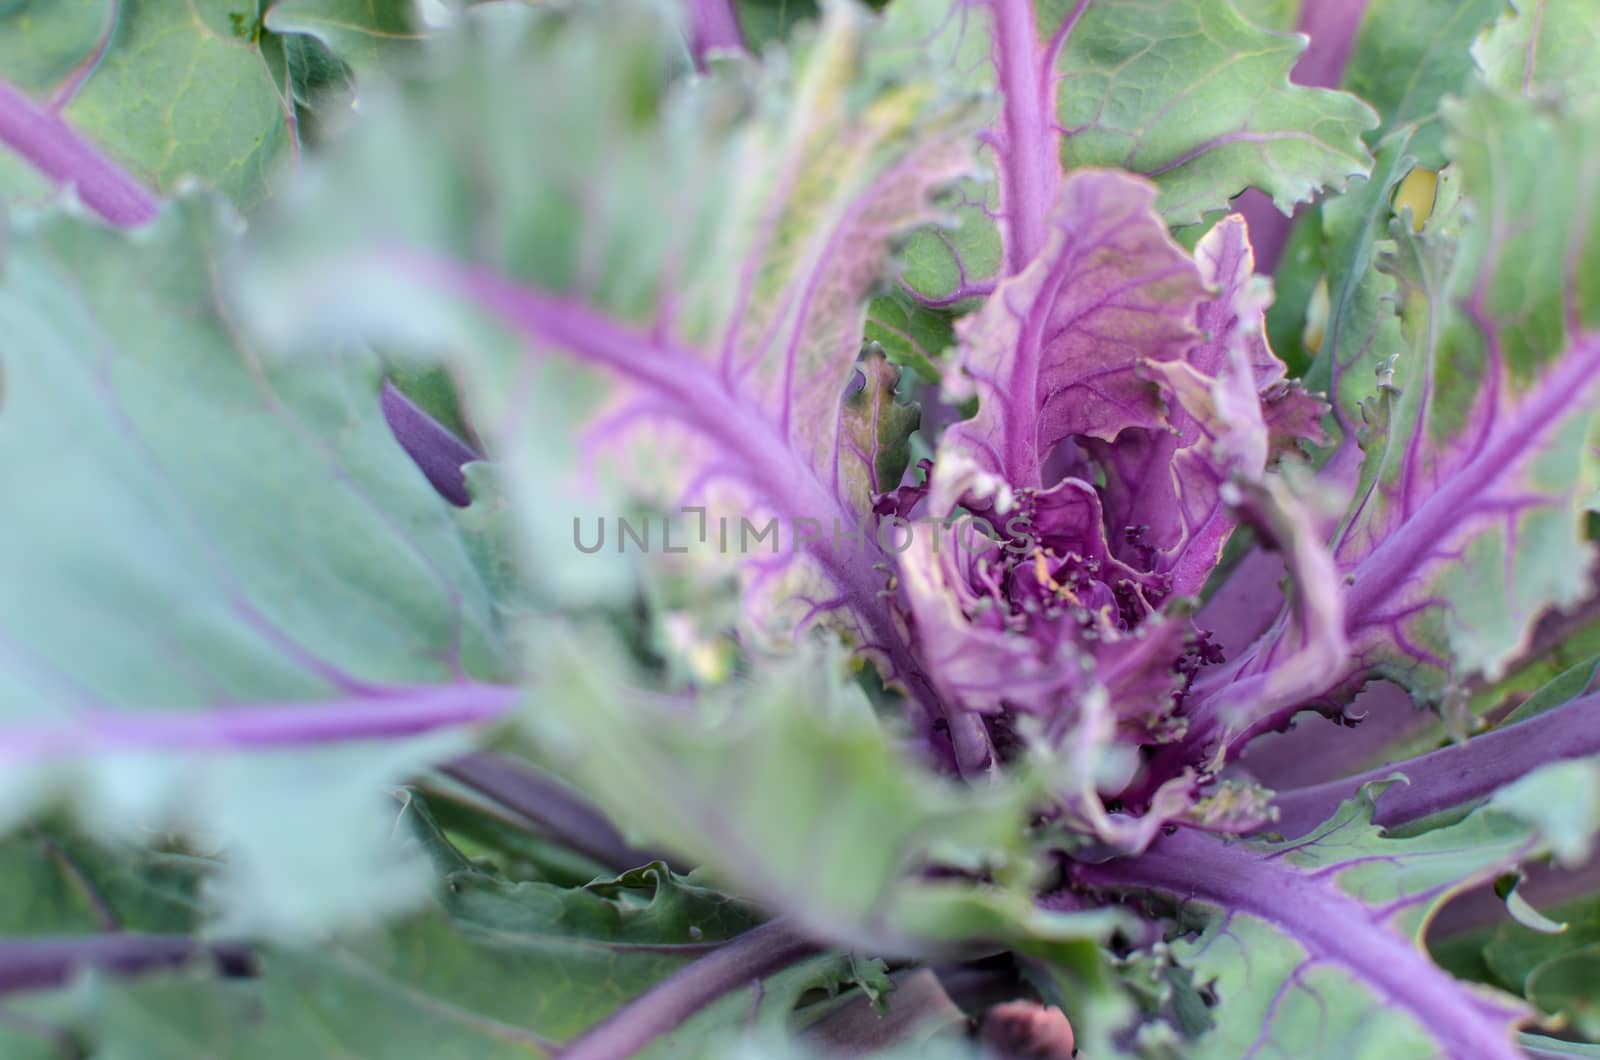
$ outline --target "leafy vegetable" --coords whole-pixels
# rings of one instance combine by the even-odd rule
[[[0,271],[0,470],[8,508],[0,584],[0,1051],[7,1056],[940,1056],[1580,1056],[1596,1037],[1593,845],[1600,808],[1594,547],[1600,485],[1600,245],[1594,229],[1600,117],[1588,55],[1600,18],[1582,0],[1338,5],[1312,0],[893,0],[881,5],[632,0],[582,4],[38,4],[0,11],[0,128],[7,216]]]

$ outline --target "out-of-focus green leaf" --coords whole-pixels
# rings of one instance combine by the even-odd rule
[[[1600,97],[1600,68],[1593,60],[1600,46],[1600,19],[1589,0],[1509,0],[1509,10],[1475,45],[1472,53],[1490,84],[1507,93],[1588,102]]]
[[[10,512],[0,568],[0,781],[7,824],[57,795],[73,803],[98,833],[128,837],[169,825],[227,853],[215,886],[233,925],[302,931],[382,912],[418,894],[415,867],[397,863],[386,834],[383,786],[464,742],[450,735],[322,747],[280,734],[230,736],[223,720],[260,707],[254,723],[284,715],[380,718],[412,694],[473,697],[513,669],[490,591],[478,576],[467,532],[395,442],[379,409],[380,365],[371,355],[339,354],[289,368],[263,361],[218,300],[218,259],[228,244],[211,200],[175,203],[155,225],[132,237],[63,216],[16,224],[0,289],[5,407],[0,419],[0,489],[29,503]]]
[[[286,343],[313,349],[342,337],[382,338],[391,349],[458,354],[475,415],[515,509],[529,578],[551,598],[586,607],[634,589],[613,543],[600,555],[579,555],[574,525],[589,539],[636,503],[658,512],[703,503],[708,527],[777,526],[764,544],[721,546],[719,535],[679,524],[671,551],[715,541],[722,555],[777,550],[747,582],[743,624],[763,634],[824,618],[886,649],[903,671],[907,654],[883,602],[889,563],[859,481],[866,454],[852,439],[845,393],[857,370],[867,303],[881,288],[900,237],[939,212],[936,195],[972,168],[975,101],[925,74],[908,56],[880,56],[881,23],[843,4],[794,39],[791,60],[759,70],[737,60],[685,81],[679,27],[650,4],[600,8],[476,10],[432,71],[367,99],[361,124],[322,158],[307,161],[309,196],[266,226],[239,287],[253,318]],[[868,547],[819,558],[827,544],[797,548],[792,527],[802,518],[861,532]],[[437,138],[440,149],[416,155],[418,135]],[[603,564],[623,571],[601,592]],[[574,105],[569,85],[594,83]],[[497,324],[522,329],[514,343]]]
[[[438,876],[438,904],[388,928],[339,935],[310,948],[258,946],[259,977],[225,981],[200,968],[121,982],[93,975],[64,990],[8,997],[0,1037],[17,1029],[19,1042],[53,1028],[88,1044],[91,1055],[176,1060],[205,1057],[271,1058],[334,1055],[434,1058],[526,1057],[546,1054],[661,978],[757,923],[756,910],[654,864],[571,888],[508,878],[486,859],[468,860],[437,825],[424,799],[410,797],[398,829],[425,850]],[[803,992],[810,989],[837,990],[853,981],[848,960],[824,954],[768,978],[759,1000],[760,1026],[781,1027]],[[689,1056],[750,1025],[753,998],[741,988],[660,1041],[652,1055]],[[15,839],[0,848],[0,870],[7,892],[38,909],[51,899],[49,875]],[[127,891],[129,870],[104,859],[82,866],[109,906],[126,912],[128,900],[149,901],[143,883]],[[81,911],[43,929],[96,930],[92,914]],[[180,926],[165,912],[154,918],[130,918],[128,927]]]
[[[0,76],[17,85],[44,93],[56,90],[93,62],[96,51],[114,28],[119,0],[79,0],[70,3],[59,0],[11,0],[0,9]]]
[[[1437,170],[1445,161],[1442,149],[1443,130],[1438,118],[1438,105],[1443,96],[1460,94],[1469,84],[1476,69],[1469,49],[1481,31],[1505,8],[1504,0],[1369,0],[1345,73],[1343,86],[1377,109],[1382,123],[1367,136],[1374,145],[1400,126],[1410,124],[1415,128],[1408,148],[1420,165]]]
[[[94,842],[71,829],[46,824],[23,829],[0,840],[0,885],[8,899],[0,908],[0,936],[92,933],[114,930],[177,934],[195,931],[203,906],[197,885],[213,862],[183,852]]]
[[[841,680],[838,657],[807,651],[690,701],[659,703],[630,687],[626,662],[613,656],[599,636],[549,628],[538,637],[545,708],[526,717],[552,758],[624,826],[705,866],[737,891],[768,903],[823,937],[894,951],[936,949],[978,938],[1007,938],[1020,945],[1068,942],[1108,929],[1115,918],[1052,916],[1035,908],[1029,892],[1039,872],[1030,850],[1029,821],[1047,778],[1034,772],[976,789],[957,785],[906,759],[855,684]],[[934,865],[974,876],[925,876]]]
[[[323,43],[331,54],[354,69],[358,75],[368,72],[381,62],[392,61],[414,50],[425,37],[424,27],[417,15],[418,0],[268,0],[261,24],[266,31],[284,36],[299,35],[314,37]]]

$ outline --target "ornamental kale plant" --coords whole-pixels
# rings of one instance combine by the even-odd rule
[[[1582,1057],[1600,1051],[1600,613],[1594,571],[1600,452],[1600,14],[1589,0],[901,0],[874,5],[720,0],[414,4],[406,0],[20,0],[0,6],[0,477],[0,1057],[1070,1057]]]

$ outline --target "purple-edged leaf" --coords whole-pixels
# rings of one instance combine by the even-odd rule
[[[1584,539],[1581,508],[1592,502],[1597,470],[1592,433],[1600,384],[1600,319],[1596,300],[1600,231],[1588,222],[1595,191],[1579,174],[1600,154],[1600,127],[1593,120],[1540,114],[1524,104],[1483,93],[1446,112],[1465,199],[1458,246],[1446,249],[1438,236],[1403,237],[1396,267],[1412,349],[1399,355],[1392,382],[1368,408],[1367,458],[1354,508],[1335,542],[1336,558],[1349,579],[1347,622],[1352,642],[1366,663],[1430,698],[1469,673],[1496,675],[1525,647],[1535,621],[1549,608],[1570,608],[1590,594],[1592,547]]]
[[[1285,376],[1285,367],[1266,345],[1263,316],[1270,295],[1264,282],[1253,274],[1253,258],[1243,218],[1233,214],[1214,227],[1196,246],[1195,258],[1201,280],[1215,295],[1199,305],[1195,321],[1204,337],[1180,360],[1145,364],[1141,373],[1159,384],[1166,403],[1165,430],[1151,422],[1123,432],[1114,441],[1086,443],[1104,470],[1107,525],[1116,555],[1131,564],[1171,576],[1171,593],[1195,595],[1217,564],[1222,548],[1237,523],[1224,497],[1224,485],[1232,476],[1255,482],[1263,475],[1271,458],[1322,436],[1318,422],[1327,407]]]
[[[394,439],[380,409],[381,367],[371,354],[334,355],[291,370],[261,362],[220,302],[214,282],[225,239],[209,200],[183,200],[133,237],[69,217],[34,218],[14,224],[0,289],[4,407],[0,417],[0,482],[11,506],[0,581],[0,819],[10,825],[56,795],[70,802],[103,834],[145,838],[159,825],[226,845],[217,894],[235,925],[298,932],[383,913],[418,897],[416,866],[391,848],[379,788],[466,744],[463,737],[429,732],[489,723],[515,705],[516,690],[482,683],[508,677],[512,668],[491,594],[477,574],[467,533]],[[303,888],[307,872],[325,885]]]
[[[283,255],[245,276],[241,287],[257,318],[287,338],[319,322],[419,345],[470,346],[464,365],[491,456],[504,463],[534,569],[573,599],[590,601],[599,558],[574,554],[572,522],[581,517],[586,541],[598,520],[620,513],[613,485],[669,510],[685,504],[708,507],[703,528],[678,526],[672,547],[748,554],[748,624],[766,633],[834,617],[897,678],[909,678],[908,654],[881,595],[890,583],[869,494],[897,485],[886,445],[865,478],[852,398],[867,297],[886,277],[892,243],[932,214],[931,193],[968,169],[974,106],[899,67],[865,66],[880,28],[873,17],[841,5],[800,42],[791,67],[760,74],[735,61],[698,80],[680,79],[678,29],[646,6],[575,12],[509,12],[470,21],[445,72],[367,98],[362,126],[313,168],[315,189],[293,217],[264,235],[263,253]],[[404,178],[380,177],[420,134],[443,145],[408,163]],[[500,336],[461,326],[464,310],[499,323]],[[459,224],[468,187],[472,223]],[[567,86],[592,85],[575,104]],[[754,535],[777,519],[773,536]]]
[[[1359,135],[1377,120],[1365,103],[1343,93],[1290,85],[1287,74],[1304,44],[1287,34],[1267,32],[1239,15],[1231,0],[1147,0],[1135,4],[1085,0],[1049,4],[1018,0],[948,5],[938,0],[901,1],[889,9],[897,37],[974,86],[1001,93],[1003,112],[987,137],[995,180],[989,188],[968,187],[958,228],[921,235],[903,260],[907,288],[934,305],[985,292],[993,279],[1019,274],[1046,244],[1062,172],[1097,166],[1116,167],[1151,178],[1159,188],[1157,210],[1170,225],[1195,223],[1249,186],[1262,189],[1285,211],[1323,187],[1342,187],[1347,177],[1365,173],[1370,162]],[[1002,254],[992,253],[995,226],[1004,238]]]
[[[1194,740],[1221,740],[1233,755],[1240,737],[1283,725],[1299,706],[1342,703],[1367,675],[1385,676],[1431,702],[1476,673],[1493,680],[1527,648],[1536,622],[1551,610],[1572,608],[1592,594],[1592,547],[1584,535],[1584,508],[1594,503],[1596,484],[1595,410],[1600,389],[1599,230],[1589,221],[1595,207],[1593,187],[1581,176],[1600,154],[1600,127],[1590,114],[1561,114],[1483,90],[1446,111],[1462,199],[1439,208],[1420,234],[1393,225],[1397,251],[1387,266],[1396,277],[1409,349],[1398,353],[1387,381],[1363,409],[1365,458],[1352,507],[1332,541],[1351,655],[1327,685],[1225,737],[1216,715],[1226,690],[1198,706]],[[1265,672],[1284,647],[1271,631],[1234,664],[1243,670]]]
[[[942,450],[963,455],[1018,489],[1045,487],[1045,463],[1060,443],[1078,434],[1110,441],[1128,427],[1146,427],[1159,422],[1163,411],[1155,387],[1140,373],[1142,362],[1178,360],[1199,338],[1193,317],[1205,291],[1195,265],[1151,210],[1156,190],[1145,181],[1120,173],[1090,170],[1076,173],[1063,184],[1059,203],[1048,214],[1048,241],[1039,257],[1019,275],[1001,285],[980,312],[959,327],[964,382],[979,399],[978,415],[947,430]]]
[[[1546,814],[1525,814],[1520,805],[1483,807],[1451,826],[1403,838],[1387,836],[1370,822],[1376,786],[1370,786],[1308,835],[1293,842],[1226,842],[1185,829],[1160,840],[1141,857],[1073,868],[1078,882],[1101,888],[1148,891],[1171,896],[1186,917],[1200,916],[1198,934],[1184,934],[1171,944],[1171,957],[1217,1000],[1208,1012],[1214,1025],[1183,1045],[1185,1057],[1443,1055],[1518,1058],[1511,1031],[1532,1013],[1509,996],[1455,979],[1431,961],[1420,941],[1432,915],[1450,897],[1543,852],[1554,838]],[[1548,774],[1529,779],[1543,789],[1531,798],[1556,801],[1562,778]],[[1593,810],[1587,810],[1586,831],[1594,830]]]
[[[1471,51],[1487,82],[1503,91],[1547,98],[1589,101],[1600,99],[1600,75],[1591,59],[1600,43],[1600,13],[1583,0],[1511,0],[1500,18],[1476,43]]]

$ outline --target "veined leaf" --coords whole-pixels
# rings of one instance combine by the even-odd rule
[[[857,687],[841,683],[837,657],[808,651],[777,663],[759,681],[734,683],[690,701],[655,702],[640,679],[616,681],[627,669],[592,635],[585,651],[576,651],[572,632],[550,629],[541,636],[550,708],[527,718],[558,766],[595,795],[618,823],[701,864],[739,892],[778,908],[806,930],[839,943],[895,952],[936,951],[970,938],[1000,938],[1048,949],[1108,930],[1113,921],[1099,915],[1054,917],[1035,907],[1028,891],[1036,872],[1027,832],[1033,806],[1047,789],[1043,774],[996,782],[990,789],[961,787],[905,757]],[[935,866],[958,872],[930,875]]]
[[[15,225],[0,291],[5,406],[0,418],[0,476],[6,496],[28,500],[11,512],[0,587],[0,780],[9,824],[56,794],[70,798],[97,832],[128,837],[170,823],[228,849],[225,911],[240,922],[299,932],[415,898],[417,876],[396,863],[385,837],[380,786],[458,745],[459,737],[420,734],[491,719],[513,705],[514,691],[487,684],[512,671],[491,597],[478,578],[463,529],[391,437],[379,407],[380,366],[366,354],[332,355],[289,371],[261,362],[218,300],[216,259],[225,243],[209,199],[175,203],[155,225],[132,237],[64,216]],[[331,886],[311,892],[281,883],[309,872],[325,875]]]
[[[603,518],[614,486],[665,509],[703,505],[699,550],[747,554],[747,627],[767,636],[827,617],[917,694],[917,673],[889,607],[888,559],[869,494],[898,485],[851,434],[846,391],[857,371],[867,298],[884,278],[893,241],[933,213],[932,193],[967,171],[976,111],[970,98],[917,77],[909,65],[869,65],[881,27],[863,11],[841,4],[797,48],[793,65],[758,74],[734,62],[683,85],[677,28],[650,9],[494,13],[457,40],[448,72],[412,82],[369,106],[360,128],[315,168],[315,190],[291,221],[264,233],[260,252],[272,258],[241,281],[256,318],[286,339],[333,318],[349,332],[460,349],[492,454],[505,462],[532,567],[554,587],[570,578],[577,599],[593,600],[596,557],[572,556],[573,518]],[[514,346],[461,324],[464,312],[486,311],[520,337]],[[393,164],[425,129],[441,143],[394,180]],[[571,490],[552,494],[549,475],[528,470],[566,463]],[[548,411],[583,442],[570,446],[533,407]],[[574,107],[567,86],[581,80],[596,86]],[[770,522],[772,536],[750,538]]]
[[[1455,979],[1432,963],[1420,943],[1430,917],[1449,897],[1547,849],[1546,821],[1496,803],[1452,825],[1404,838],[1387,837],[1370,822],[1375,792],[1372,784],[1325,823],[1297,841],[1275,843],[1223,842],[1191,831],[1178,831],[1139,858],[1076,869],[1086,884],[1169,893],[1199,918],[1198,934],[1172,942],[1173,958],[1216,997],[1212,1027],[1182,1045],[1186,1056],[1366,1056],[1425,1055],[1518,1057],[1511,1030],[1530,1013],[1511,998]],[[1564,787],[1560,776],[1548,772],[1527,778],[1529,798],[1551,802]],[[1581,826],[1591,834],[1597,825],[1593,807],[1587,807]]]
[[[304,66],[311,36],[326,44],[326,62],[367,71],[378,57],[404,47],[418,30],[414,0],[284,0],[272,3],[195,0],[185,3],[124,3],[119,0],[61,3],[50,0],[19,0],[0,9],[0,76],[110,155],[158,194],[172,194],[182,178],[192,177],[227,194],[240,208],[252,207],[265,197],[274,167],[297,150],[299,106],[309,101]]]
[[[1583,522],[1600,477],[1593,437],[1600,373],[1600,318],[1595,292],[1600,239],[1591,223],[1594,190],[1580,176],[1600,153],[1600,126],[1592,110],[1563,112],[1482,90],[1445,110],[1461,198],[1438,207],[1420,234],[1397,221],[1390,228],[1397,250],[1386,266],[1396,278],[1406,350],[1399,353],[1376,398],[1362,407],[1364,460],[1352,505],[1332,543],[1343,581],[1344,630],[1354,651],[1344,668],[1301,702],[1244,719],[1227,735],[1213,720],[1216,704],[1200,705],[1192,742],[1219,741],[1229,755],[1255,734],[1280,726],[1305,702],[1343,703],[1367,675],[1386,676],[1431,703],[1475,673],[1495,681],[1527,646],[1536,620],[1550,611],[1571,608],[1590,595],[1592,551]],[[1270,632],[1234,664],[1245,669],[1268,663],[1281,646]]]
[[[1600,97],[1600,76],[1590,58],[1600,43],[1600,27],[1592,7],[1583,0],[1508,0],[1509,8],[1472,49],[1487,82],[1505,92],[1547,98],[1592,101]]]

